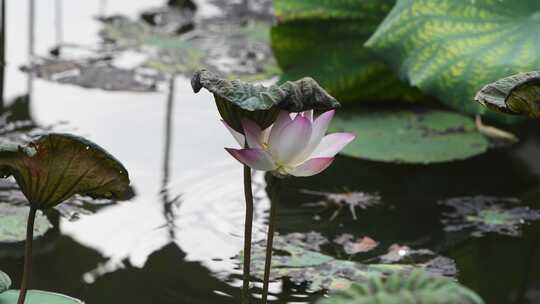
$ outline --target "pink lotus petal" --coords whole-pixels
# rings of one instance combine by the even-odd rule
[[[232,156],[240,162],[250,167],[255,170],[266,171],[271,171],[277,168],[272,160],[270,155],[266,151],[259,149],[254,149],[250,148],[246,149],[237,149],[225,148]]]
[[[292,161],[294,162],[302,162],[311,156],[314,150],[318,147],[326,133],[326,132],[331,121],[335,114],[335,110],[330,110],[318,116],[314,122],[312,126],[312,134],[310,140],[305,149],[297,158]]]
[[[355,139],[355,135],[351,133],[333,133],[325,136],[310,157],[312,158],[325,157],[334,157],[338,153],[348,144]]]
[[[283,129],[281,131],[277,138],[275,143],[271,142],[269,148],[274,160],[283,165],[287,164],[305,150],[306,146],[310,139],[312,131],[311,122],[306,118],[298,114],[295,119]]]
[[[313,158],[305,162],[288,173],[294,176],[301,177],[305,177],[315,175],[323,171],[330,166],[334,159],[333,157],[325,157],[321,158]]]
[[[232,128],[223,120],[220,120],[229,131],[234,138],[238,143],[241,146],[239,147],[244,147],[245,141],[244,135],[243,135]]]
[[[290,117],[288,112],[284,111],[280,111],[277,118],[272,127],[269,137],[268,142],[270,146],[277,144],[281,130],[287,126],[288,124],[292,123],[292,119]]]
[[[250,120],[246,119],[243,119],[241,123],[243,128],[247,143],[249,148],[253,148],[262,149],[263,135],[261,128],[254,122]]]

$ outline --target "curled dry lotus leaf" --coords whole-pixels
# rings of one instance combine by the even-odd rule
[[[487,85],[478,92],[475,98],[476,101],[485,106],[496,111],[510,114],[525,115],[533,118],[540,119],[540,72],[535,71],[531,72],[521,73],[504,78]]]
[[[5,273],[1,271],[0,272],[0,293],[2,293],[9,289],[11,286],[11,282],[12,284],[10,277]]]
[[[273,123],[280,109],[292,112],[299,112],[313,109],[318,110],[327,110],[339,107],[339,102],[322,88],[314,79],[307,77],[293,82],[289,81],[281,85],[272,85],[268,87],[261,85],[256,85],[239,80],[228,80],[220,77],[213,73],[203,69],[195,73],[191,81],[194,92],[198,93],[203,87],[213,93],[220,113],[225,121],[236,130],[243,133],[240,123],[241,118],[249,118],[257,122],[262,128],[266,128]]]
[[[14,176],[21,190],[32,206],[41,209],[51,208],[61,203],[76,194],[84,195],[96,198],[104,198],[119,197],[127,190],[130,183],[128,173],[122,164],[102,148],[92,142],[77,136],[66,134],[47,134],[24,146],[0,148],[0,173],[4,176]]]
[[[83,302],[74,298],[64,295],[56,293],[49,292],[37,290],[29,290],[26,297],[25,304],[83,304]],[[0,295],[0,304],[16,304],[18,299],[19,294],[19,290],[10,290],[1,294]]]
[[[434,276],[424,271],[417,270],[409,274],[397,272],[386,278],[379,276],[372,276],[368,282],[354,284],[348,289],[344,290],[318,302],[318,304],[344,304],[353,303],[357,304],[398,303],[415,303],[438,304],[460,303],[461,304],[483,304],[484,302],[478,295],[471,290],[448,278],[438,276]]]

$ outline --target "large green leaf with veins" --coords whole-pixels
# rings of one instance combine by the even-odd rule
[[[37,290],[29,290],[26,297],[25,304],[84,304],[80,300],[60,294]],[[10,290],[1,294],[0,295],[0,304],[16,304],[19,296],[19,290]]]
[[[453,112],[421,108],[397,108],[393,107],[386,109],[364,109],[360,111],[339,113],[332,122],[331,129],[335,131],[349,131],[357,134],[357,139],[347,146],[341,153],[351,156],[371,160],[387,162],[408,163],[420,163],[424,164],[446,162],[465,159],[484,153],[488,148],[488,140],[478,132],[473,120],[469,117]]]
[[[396,0],[275,0],[274,5],[278,23],[272,30],[272,48],[278,63],[284,72],[281,81],[293,80],[307,76],[312,77],[341,102],[374,102],[384,100],[417,100],[420,96],[417,91],[402,83],[385,63],[376,57],[371,51],[364,47],[364,43],[372,34],[394,4]]]
[[[395,273],[389,277],[385,278],[374,276],[366,283],[361,283],[353,284],[351,288],[340,292],[318,302],[320,304],[378,304],[382,303],[387,304],[414,304],[418,303],[427,304],[483,304],[484,302],[480,297],[471,290],[448,278],[433,276],[421,270],[417,270],[410,274],[402,273]]]
[[[515,73],[537,69],[540,64],[540,41],[537,30],[540,26],[540,1],[533,0],[399,0],[396,5],[366,45],[392,65],[411,85],[419,87],[424,93],[436,96],[453,109],[472,114],[486,114],[502,121],[516,120],[508,116],[492,113],[472,101],[476,92],[486,84]]]
[[[104,198],[119,197],[125,193],[129,186],[129,179],[128,172],[119,161],[98,145],[83,138],[67,134],[47,134],[24,146],[12,147],[0,147],[0,173],[5,176],[13,175],[29,203],[38,209],[46,209],[54,207],[76,194],[86,195],[96,198]]]

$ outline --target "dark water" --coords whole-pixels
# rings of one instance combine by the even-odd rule
[[[184,303],[189,304],[238,303],[241,281],[237,263],[232,259],[242,248],[244,206],[242,193],[241,168],[222,148],[236,144],[220,123],[210,94],[193,95],[187,78],[177,77],[175,81],[164,85],[155,93],[113,93],[36,80],[31,81],[31,114],[36,123],[42,126],[66,122],[58,128],[88,137],[103,146],[122,161],[129,170],[136,195],[132,200],[110,207],[76,221],[55,217],[56,228],[37,243],[32,288],[61,292],[81,299],[90,304],[129,303]],[[488,303],[540,303],[540,222],[524,225],[522,238],[489,234],[480,238],[471,238],[468,232],[444,232],[441,220],[443,209],[437,202],[448,198],[482,195],[520,198],[531,207],[540,209],[540,125],[531,123],[517,130],[525,141],[511,148],[498,149],[466,161],[430,166],[418,166],[375,163],[340,157],[327,172],[312,178],[285,181],[279,213],[279,233],[319,231],[330,239],[345,232],[358,236],[367,235],[381,242],[380,251],[395,243],[432,249],[456,260],[460,281],[481,294]],[[27,76],[17,68],[26,62],[27,5],[25,1],[8,2],[7,70],[6,102],[28,93]],[[366,210],[357,210],[358,219],[354,220],[345,208],[333,222],[329,220],[332,211],[317,215],[318,209],[302,206],[317,199],[297,189],[338,192],[357,191],[380,194],[383,204]],[[99,1],[64,1],[64,28],[62,39],[74,43],[91,45],[99,41],[97,24],[93,18],[103,10]],[[38,1],[36,12],[36,54],[45,54],[58,38],[54,29],[54,7],[50,1]],[[274,303],[312,303],[321,294],[307,294],[304,286],[297,286],[285,280],[271,285]],[[269,202],[265,193],[264,175],[255,174],[256,204],[254,240],[264,239]],[[0,248],[0,268],[18,282],[22,268],[22,246]],[[106,13],[134,15],[141,9],[163,4],[153,0],[116,0],[107,2]],[[253,293],[259,293],[261,285],[257,284]]]

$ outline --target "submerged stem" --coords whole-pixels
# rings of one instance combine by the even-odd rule
[[[245,223],[244,242],[244,253],[243,270],[244,268],[243,279],[242,303],[249,304],[250,300],[249,288],[250,282],[251,249],[252,241],[253,210],[253,197],[252,190],[251,171],[250,166],[244,165],[244,190],[246,205]]]
[[[37,208],[31,205],[28,217],[27,227],[27,231],[25,247],[25,253],[24,268],[20,291],[18,300],[18,304],[24,304],[28,287],[28,282],[30,278],[31,273],[32,251],[34,224],[37,211]]]
[[[272,255],[273,249],[273,242],[275,230],[276,218],[276,211],[279,200],[279,195],[281,179],[277,178],[273,178],[274,183],[272,189],[273,194],[270,201],[271,201],[270,216],[268,229],[266,249],[265,267],[263,284],[262,301],[263,304],[267,303],[268,292],[269,286],[269,280],[271,268]]]

